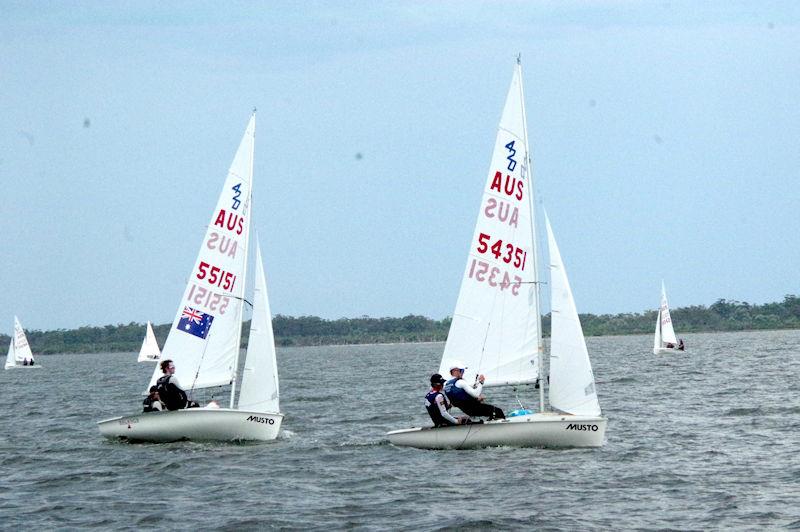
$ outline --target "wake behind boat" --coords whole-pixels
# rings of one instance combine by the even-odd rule
[[[254,284],[253,309],[248,347],[239,383],[238,368],[250,234],[255,118],[253,114],[230,169],[186,288],[162,352],[162,359],[174,360],[176,378],[182,383],[191,383],[191,391],[230,385],[230,408],[218,408],[214,402],[205,407],[142,413],[116,417],[97,422],[102,436],[137,441],[167,442],[181,440],[216,441],[247,440],[273,441],[278,435],[283,417],[279,410],[279,391],[273,330],[260,248],[256,245],[256,275]],[[160,368],[156,367],[148,388],[156,383]],[[240,388],[236,403],[237,383]]]
[[[467,369],[462,378],[470,383],[480,375],[485,375],[485,386],[502,386],[540,383],[539,412],[535,413],[524,408],[510,413],[507,419],[434,428],[415,428],[392,431],[386,434],[391,444],[429,449],[457,449],[504,445],[524,447],[598,447],[603,444],[607,420],[601,416],[592,369],[572,293],[550,223],[545,216],[550,256],[551,331],[549,398],[552,411],[545,411],[541,329],[540,296],[532,180],[525,116],[521,66],[518,62],[507,97],[497,136],[492,160],[452,322],[439,370],[440,375],[447,375],[451,367]],[[457,359],[464,361],[463,365],[452,366]]]
[[[14,332],[10,342],[5,363],[5,369],[37,369],[42,367],[35,362],[31,349],[24,331],[16,315],[14,318]]]

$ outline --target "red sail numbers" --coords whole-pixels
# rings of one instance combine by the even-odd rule
[[[506,194],[507,196],[514,197],[518,200],[522,200],[523,196],[523,189],[524,183],[522,179],[518,179],[507,174],[504,175],[501,171],[496,171],[495,175],[489,188],[501,194]]]
[[[230,231],[235,231],[236,236],[242,234],[244,226],[244,217],[238,214],[231,212],[226,213],[225,209],[220,209],[220,210],[215,220],[213,225],[217,226],[223,229],[226,229]]]

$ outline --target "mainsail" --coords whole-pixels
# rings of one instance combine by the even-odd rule
[[[443,375],[448,376],[451,362],[459,361],[468,367],[463,377],[470,383],[477,374],[485,374],[487,386],[518,383],[535,382],[538,375],[539,311],[535,285],[537,279],[531,201],[532,188],[528,163],[521,71],[519,64],[515,71],[505,104],[498,132],[458,298],[439,371]]]
[[[669,343],[675,346],[678,342],[674,330],[670,314],[665,288],[663,281],[662,282],[662,288],[660,306],[657,327],[657,335],[658,337],[660,332],[659,345],[654,347],[663,347]]]
[[[217,204],[212,214],[205,236],[162,352],[162,359],[172,359],[176,366],[176,376],[183,387],[195,389],[223,385],[233,383],[240,346],[241,327],[250,223],[250,206],[254,149],[255,114],[253,114],[234,158]],[[161,373],[157,366],[150,383],[154,384]]]
[[[14,344],[15,358],[18,363],[25,361],[32,362],[34,358],[24,331],[16,315],[14,318],[14,339],[13,337]]]

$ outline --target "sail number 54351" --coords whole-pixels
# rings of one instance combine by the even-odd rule
[[[237,278],[233,273],[224,271],[216,266],[211,266],[208,262],[201,261],[198,267],[197,279],[203,280],[205,279],[208,284],[215,286],[220,287],[224,290],[232,291]]]
[[[469,278],[473,278],[480,282],[486,282],[490,286],[494,288],[499,287],[501,292],[510,288],[512,295],[517,296],[523,279],[516,275],[511,277],[508,272],[503,270],[484,261],[472,259],[468,274]]]
[[[514,267],[524,271],[527,256],[527,252],[521,248],[515,246],[509,243],[504,244],[501,238],[491,244],[492,237],[484,233],[479,233],[477,251],[483,254],[490,252],[497,260],[501,259],[507,264],[513,263]]]

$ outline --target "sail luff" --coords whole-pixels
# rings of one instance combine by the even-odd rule
[[[539,390],[539,412],[545,412],[545,389],[543,376],[544,366],[544,351],[542,333],[541,300],[541,285],[539,281],[539,250],[536,227],[535,190],[533,176],[532,158],[530,152],[523,84],[521,58],[517,60],[517,70],[520,81],[519,86],[524,140],[526,155],[526,165],[529,188],[530,219],[533,262],[532,279],[535,291],[535,304],[531,310],[535,315],[537,325],[536,332],[537,379],[540,383]]]
[[[247,223],[249,228],[245,231],[244,245],[245,257],[243,266],[242,283],[242,289],[246,286],[249,246],[249,240],[250,228],[252,225],[252,192],[254,169],[255,126],[255,108],[251,117],[251,127],[252,134],[249,167],[249,185],[247,201],[249,218]],[[233,367],[229,408],[233,409],[236,392],[236,380],[238,369],[238,362],[240,354],[242,323],[244,312],[244,304],[239,306],[237,335],[237,343],[236,354],[233,361]]]

